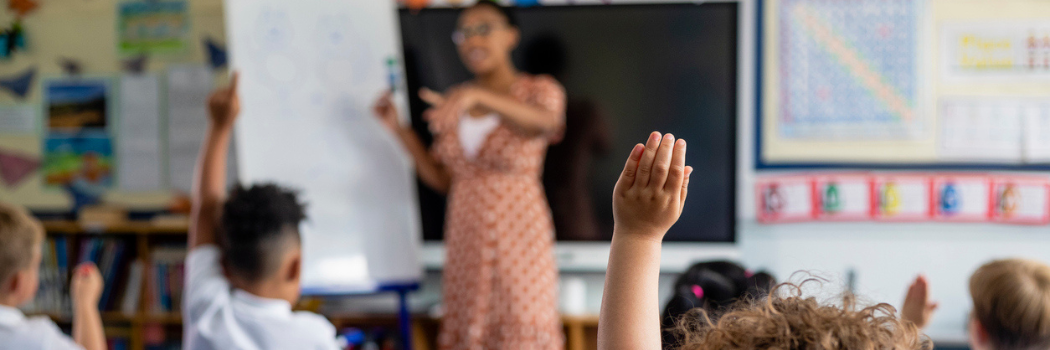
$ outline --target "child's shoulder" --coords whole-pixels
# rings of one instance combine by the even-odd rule
[[[12,335],[13,339],[9,339],[12,345],[17,345],[13,348],[24,349],[81,349],[72,340],[69,336],[65,335],[55,323],[50,319],[46,317],[29,317],[25,321]]]
[[[332,323],[324,317],[315,313],[303,311],[298,311],[293,314],[293,321],[295,325],[296,331],[302,338],[308,341],[313,341],[325,344],[332,342],[336,338],[337,334],[336,329]]]

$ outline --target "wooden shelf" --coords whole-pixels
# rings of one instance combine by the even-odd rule
[[[92,235],[103,234],[121,234],[144,235],[173,235],[186,234],[188,230],[188,222],[157,224],[147,221],[129,221],[116,224],[98,224],[86,223],[75,221],[44,221],[43,224],[46,232],[54,234],[88,234]]]

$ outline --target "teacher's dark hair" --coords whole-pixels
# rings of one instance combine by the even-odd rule
[[[223,206],[222,221],[222,230],[218,236],[224,265],[228,273],[252,282],[261,280],[275,273],[279,267],[280,257],[288,249],[300,243],[299,223],[306,219],[304,205],[299,202],[297,192],[272,184],[259,184],[247,188],[239,185],[230,190],[228,199]]]
[[[519,28],[518,23],[512,9],[509,7],[503,6],[493,0],[480,0],[463,11],[467,11],[472,9],[484,7],[488,7],[496,10],[505,18],[508,25],[515,28]]]

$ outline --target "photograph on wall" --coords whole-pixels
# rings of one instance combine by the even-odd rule
[[[106,135],[102,134],[94,135],[62,135],[52,134],[44,142],[43,172],[45,185],[61,187],[86,188],[109,188],[113,182],[114,157],[111,139]]]
[[[187,41],[189,30],[189,16],[187,3],[183,1],[145,1],[143,2],[126,2],[118,5],[118,39],[119,51],[124,54],[161,53],[174,53],[183,51],[187,46]]]
[[[72,132],[88,129],[105,129],[108,124],[108,87],[105,81],[99,80],[50,81],[45,87],[46,108],[48,129],[53,131]]]

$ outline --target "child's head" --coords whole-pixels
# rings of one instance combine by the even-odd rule
[[[820,350],[843,349],[932,349],[931,344],[912,323],[896,318],[896,310],[888,304],[860,307],[852,296],[845,297],[841,305],[824,304],[811,297],[804,297],[799,287],[788,283],[775,288],[765,300],[739,306],[713,321],[704,311],[698,309],[699,317],[691,318],[699,321],[682,324],[679,329],[683,334],[682,350],[696,350],[717,349],[721,350],[748,349],[805,349]]]
[[[293,304],[299,297],[300,289],[299,285],[301,256],[299,225],[305,218],[304,206],[298,201],[296,193],[273,184],[263,184],[250,187],[235,186],[223,207],[222,226],[219,236],[223,265],[232,284],[236,287],[261,296],[287,300]]]
[[[1050,266],[1032,260],[1010,259],[990,262],[981,267],[971,276],[969,289],[973,300],[973,310],[971,328],[971,338],[976,348],[1003,350],[1026,349],[1045,349],[1050,347]]]
[[[44,230],[39,222],[22,209],[0,202],[0,284],[0,304],[11,306],[18,306],[32,300],[36,292],[39,282],[39,269],[41,258]]]
[[[674,331],[674,327],[692,310],[696,308],[703,309],[710,317],[716,317],[730,308],[739,301],[747,301],[766,296],[776,283],[772,275],[764,272],[752,273],[739,264],[727,261],[714,261],[695,264],[679,276],[674,285],[674,294],[666,306],[662,315],[663,337],[666,349],[681,342],[681,337]]]

